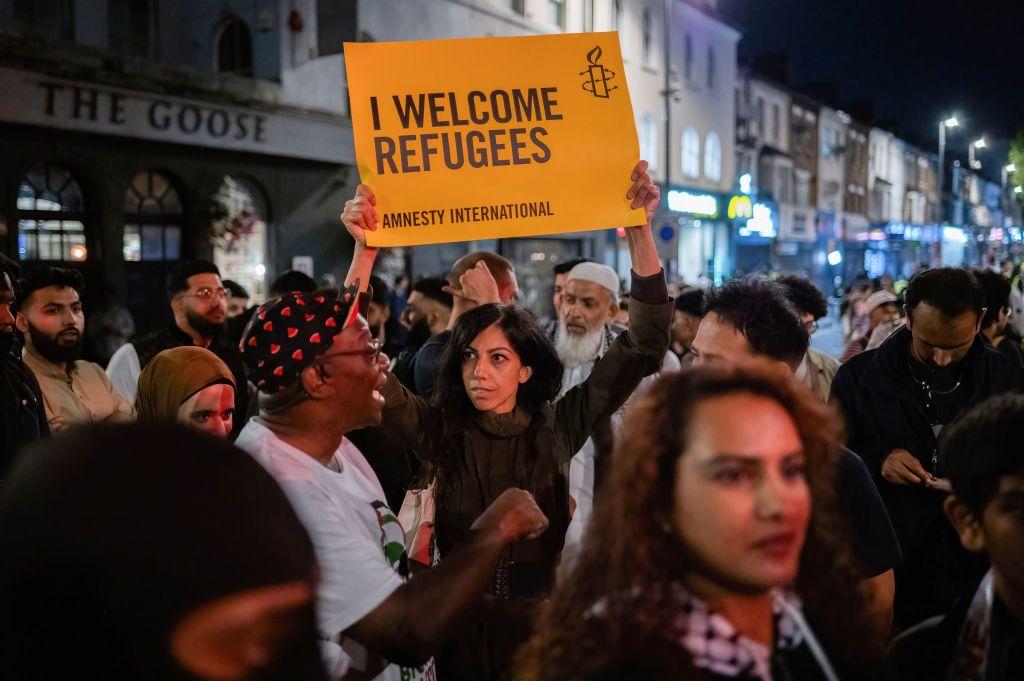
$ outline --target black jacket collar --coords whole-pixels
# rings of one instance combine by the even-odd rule
[[[903,399],[913,401],[917,399],[912,378],[909,374],[909,348],[911,340],[911,331],[904,326],[893,334],[877,348],[873,352],[865,370],[861,373],[858,383],[865,389],[891,395]],[[989,346],[983,335],[979,333],[975,338],[963,361],[965,370],[970,376],[975,390],[982,382],[990,364],[986,361],[988,352],[994,352]]]

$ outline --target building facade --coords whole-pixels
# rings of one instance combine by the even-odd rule
[[[522,35],[561,32],[618,31],[639,140],[641,157],[649,161],[651,176],[663,186],[663,200],[655,224],[656,240],[668,273],[691,281],[716,263],[722,274],[727,266],[728,240],[718,209],[724,210],[723,198],[735,180],[734,159],[733,94],[739,33],[716,17],[714,2],[646,0],[380,0],[360,3],[359,32],[365,39],[381,41],[480,36]],[[521,289],[531,298],[523,302],[544,314],[553,264],[577,256],[593,257],[615,267],[623,279],[628,279],[629,260],[624,237],[609,230],[522,239],[497,240],[411,249],[410,261],[413,274],[439,273],[470,248],[488,248],[514,259],[520,268]],[[667,108],[665,90],[672,90]],[[704,221],[720,224],[716,230]],[[664,37],[671,36],[667,51]]]
[[[729,195],[735,185],[735,106],[736,50],[740,35],[738,31],[715,16],[713,4],[672,2],[670,17],[670,89],[673,93],[668,136],[674,142],[665,146],[669,153],[666,200],[655,229],[659,237],[674,237],[675,271],[684,281],[693,283],[703,276],[718,282],[731,272],[731,224],[726,214]]]
[[[122,291],[141,331],[169,320],[164,285],[166,273],[180,258],[207,256],[262,300],[268,279],[298,263],[313,274],[340,273],[348,246],[338,233],[337,212],[353,187],[353,147],[343,93],[340,49],[341,41],[355,37],[354,13],[340,14],[318,27],[316,1],[227,1],[214,8],[201,1],[168,3],[103,0],[92,2],[29,3],[0,0],[0,145],[0,235],[6,253],[26,263],[49,263],[81,269],[87,281],[87,303],[97,302],[108,287]]]
[[[811,98],[794,91],[791,95],[789,107],[790,147],[793,169],[791,201],[780,204],[780,223],[774,251],[776,268],[810,275],[817,241],[817,206],[819,190],[818,181],[820,154],[819,103]]]
[[[781,223],[792,218],[793,184],[793,162],[790,152],[790,96],[787,89],[759,75],[743,72],[737,81],[737,153],[738,193],[730,199],[729,216],[733,219],[734,241],[734,266],[737,271],[751,272],[774,264],[773,250]]]
[[[826,257],[833,276],[845,281],[856,275],[862,268],[862,262],[853,256],[862,255],[855,247],[847,248],[847,244],[857,244],[858,236],[869,232],[868,205],[869,172],[870,162],[869,127],[852,118],[847,127],[847,139],[845,159],[845,187],[844,207],[836,235],[827,245]]]

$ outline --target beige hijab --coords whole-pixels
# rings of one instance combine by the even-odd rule
[[[180,406],[201,390],[214,384],[225,383],[235,387],[233,375],[224,362],[207,349],[194,346],[182,346],[161,352],[149,362],[139,377],[135,408],[138,420],[176,421]]]

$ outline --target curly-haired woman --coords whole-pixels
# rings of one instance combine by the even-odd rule
[[[618,443],[613,472],[575,569],[558,588],[516,665],[516,678],[524,680],[649,678],[758,681],[844,679],[866,674],[877,650],[851,562],[838,542],[831,497],[834,460],[841,427],[833,412],[774,366],[756,365],[738,369],[703,367],[663,377],[631,410]]]
[[[564,369],[536,319],[523,308],[499,305],[497,285],[483,262],[468,271],[449,287],[459,300],[473,299],[472,309],[458,315],[442,359],[432,401],[413,395],[390,373],[382,393],[385,401],[380,429],[399,435],[425,464],[435,488],[435,533],[441,561],[466,539],[477,516],[506,489],[514,487],[530,492],[550,523],[547,532],[537,539],[512,546],[494,574],[489,600],[476,625],[460,633],[437,660],[439,678],[481,680],[507,678],[514,653],[529,636],[536,604],[551,592],[556,565],[570,517],[567,475],[570,461],[598,425],[622,405],[645,376],[657,370],[667,349],[672,307],[649,223],[660,193],[646,172],[647,164],[642,161],[633,169],[624,200],[646,211],[647,224],[626,229],[633,270],[629,330],[619,335],[595,366],[588,379],[557,399]],[[376,250],[366,246],[365,231],[377,229],[376,201],[370,188],[360,185],[341,218],[357,243],[347,282],[367,281]]]

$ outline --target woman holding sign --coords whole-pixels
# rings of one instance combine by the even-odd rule
[[[513,546],[494,574],[488,606],[475,627],[461,633],[436,661],[441,679],[495,679],[507,676],[515,650],[528,638],[534,606],[550,592],[570,513],[567,477],[570,461],[600,421],[615,412],[637,387],[644,376],[656,372],[667,349],[672,308],[649,222],[661,195],[642,160],[633,170],[624,197],[634,208],[645,207],[647,224],[625,229],[633,266],[629,329],[614,341],[586,381],[557,399],[564,369],[533,315],[520,307],[499,305],[496,286],[484,267],[469,271],[452,293],[477,306],[459,317],[443,358],[434,395],[428,400],[409,393],[392,374],[383,392],[386,403],[380,428],[401,435],[425,465],[428,483],[434,486],[436,544],[441,560],[470,533],[473,521],[504,489],[521,488],[532,493],[551,525],[540,538]],[[354,198],[347,202],[341,219],[357,243],[347,281],[368,282],[377,249],[366,247],[365,230],[376,230],[379,219],[372,189],[360,184]]]

